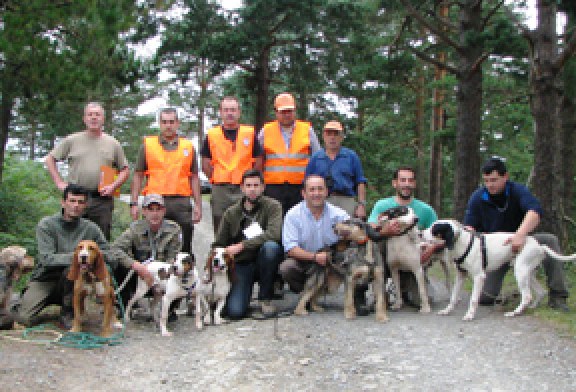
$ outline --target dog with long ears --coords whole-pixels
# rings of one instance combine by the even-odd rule
[[[386,301],[384,294],[384,271],[382,259],[376,241],[380,241],[383,237],[378,234],[371,226],[358,219],[351,219],[334,225],[333,229],[339,237],[339,241],[330,248],[331,257],[325,267],[314,265],[316,269],[307,279],[299,301],[294,311],[296,315],[307,315],[306,304],[310,303],[311,310],[322,311],[322,307],[318,305],[317,300],[320,294],[325,291],[329,293],[335,292],[343,281],[345,285],[344,312],[345,318],[352,319],[356,317],[356,310],[354,304],[354,289],[358,284],[372,282],[376,300],[376,319],[381,322],[387,322]]]
[[[539,244],[534,237],[527,236],[524,246],[518,253],[514,253],[511,245],[505,243],[514,233],[501,233],[479,234],[472,232],[455,220],[439,220],[428,229],[424,231],[424,239],[430,241],[439,240],[445,242],[445,251],[450,259],[456,264],[457,272],[453,289],[448,307],[437,313],[444,315],[449,314],[457,304],[464,279],[468,275],[473,279],[473,288],[467,313],[463,316],[464,321],[474,319],[487,272],[495,270],[507,263],[511,263],[514,268],[514,272],[521,295],[521,303],[512,311],[504,314],[508,317],[519,315],[529,306],[535,307],[545,292],[535,276],[535,270],[547,256],[563,262],[576,260],[576,254],[567,256],[559,255],[547,246]],[[536,293],[536,298],[532,297],[532,288]]]
[[[9,329],[13,327],[14,321],[9,310],[13,284],[19,280],[22,275],[32,270],[34,266],[34,261],[32,257],[26,255],[27,250],[20,246],[8,246],[0,251],[0,329]]]
[[[132,307],[138,300],[142,298],[151,290],[153,297],[151,305],[151,309],[156,309],[158,303],[161,301],[161,309],[160,313],[153,311],[154,321],[158,323],[162,336],[170,336],[173,334],[166,328],[169,308],[173,301],[179,298],[188,296],[192,296],[196,284],[197,278],[195,274],[195,260],[192,254],[179,252],[174,263],[170,263],[153,261],[146,264],[146,269],[150,272],[154,279],[154,283],[151,288],[143,279],[138,278],[137,288],[133,296],[128,302],[125,312],[125,321],[129,322]]]
[[[380,214],[378,218],[378,224],[382,226],[395,219],[400,225],[401,234],[396,236],[388,237],[383,246],[386,246],[386,253],[385,261],[390,271],[390,273],[395,289],[395,301],[391,308],[394,309],[401,309],[403,302],[401,291],[399,270],[403,270],[412,272],[416,279],[421,300],[420,313],[429,313],[430,309],[429,300],[427,292],[424,271],[421,262],[421,243],[420,232],[417,227],[418,219],[412,208],[404,206],[399,206],[388,210]]]
[[[198,280],[196,287],[196,300],[195,321],[197,329],[202,329],[205,324],[211,324],[213,320],[215,325],[223,324],[226,320],[222,318],[221,313],[226,301],[231,285],[235,278],[235,266],[233,258],[226,252],[225,248],[217,247],[210,251],[204,270],[204,274]],[[212,316],[212,304],[216,306]]]
[[[93,241],[89,240],[84,240],[79,242],[74,252],[71,266],[67,278],[74,282],[73,297],[73,301],[74,317],[71,332],[81,332],[82,328],[82,321],[85,311],[85,298],[89,295],[94,295],[101,298],[104,310],[104,315],[102,325],[101,336],[106,337],[111,336],[112,326],[116,321],[114,305],[114,290],[112,286],[112,281],[106,266],[103,255],[97,244]]]

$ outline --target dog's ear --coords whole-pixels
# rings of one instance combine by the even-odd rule
[[[96,263],[94,272],[98,281],[105,281],[108,277],[108,273],[105,261],[102,253],[98,247],[96,247],[95,250],[96,254],[96,258],[95,263]]]
[[[34,266],[34,259],[30,256],[24,256],[20,261],[19,265],[21,273],[24,274],[29,272],[33,270]]]
[[[213,248],[209,253],[208,258],[205,265],[205,270],[207,271],[208,275],[208,282],[211,282],[213,277],[213,266],[212,266],[214,258],[216,254],[215,250]]]
[[[435,223],[432,227],[431,232],[434,237],[440,237],[445,241],[445,245],[448,249],[452,250],[454,246],[454,233],[452,225],[449,223],[445,223],[441,222],[439,223]]]
[[[76,281],[79,277],[80,272],[80,268],[78,256],[79,249],[77,247],[73,254],[72,261],[69,271],[67,275],[67,279],[71,281]]]
[[[227,265],[227,272],[228,278],[231,283],[235,282],[236,278],[235,269],[235,264],[234,260],[232,256],[226,253],[225,253],[224,257]]]
[[[367,223],[363,223],[363,227],[366,234],[370,240],[377,242],[381,241],[386,237],[382,234],[380,234],[380,232],[372,227],[371,224]]]

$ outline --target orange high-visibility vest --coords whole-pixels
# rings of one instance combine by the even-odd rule
[[[213,168],[212,175],[210,181],[216,184],[223,183],[240,184],[245,171],[252,168],[254,160],[252,155],[254,140],[254,129],[252,126],[242,125],[238,129],[235,143],[225,137],[224,132],[221,126],[214,127],[209,130],[207,134]]]
[[[281,184],[285,183],[294,184],[302,184],[304,177],[305,169],[310,157],[311,150],[309,133],[310,127],[310,123],[297,120],[295,126],[292,136],[289,149],[287,148],[282,135],[278,121],[271,122],[264,125],[263,129],[264,135],[263,140],[263,146],[265,155],[264,172],[264,176],[266,184]]]
[[[190,169],[194,158],[194,149],[191,141],[183,138],[178,138],[178,148],[173,151],[166,151],[162,146],[159,140],[159,136],[149,136],[144,138],[145,151],[147,170],[145,173],[147,177],[147,182],[142,194],[152,194],[187,196],[193,195],[190,184]]]

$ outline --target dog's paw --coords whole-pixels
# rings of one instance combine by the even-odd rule
[[[507,312],[503,315],[506,317],[514,317],[518,314],[514,311],[509,311],[511,312]]]
[[[439,315],[449,315],[451,311],[452,310],[447,308],[442,310],[441,310],[436,313]]]
[[[386,313],[379,313],[377,314],[376,315],[376,319],[378,322],[385,323],[389,321],[389,318],[388,318]]]
[[[462,321],[472,321],[474,318],[474,314],[467,313],[462,319]]]
[[[426,314],[431,312],[431,310],[430,306],[422,306],[419,311],[420,313],[424,313]]]
[[[317,304],[311,304],[310,306],[312,311],[313,310],[315,312],[324,312],[324,308]]]
[[[356,313],[355,309],[350,309],[352,310],[345,310],[344,313],[345,318],[349,320],[357,318],[356,317]]]
[[[196,327],[198,330],[202,330],[204,325],[202,322],[203,321],[198,321],[200,322],[196,322]]]
[[[308,315],[308,311],[304,308],[297,308],[299,307],[295,308],[293,314],[296,315],[301,316]]]
[[[204,316],[204,324],[211,324],[212,321],[211,316],[209,313]]]
[[[173,336],[173,333],[167,330],[165,330],[161,332],[161,336],[165,337],[169,337]]]
[[[218,317],[216,319],[215,317],[214,324],[216,325],[220,325],[228,323],[228,320],[224,318]]]
[[[390,307],[392,310],[398,310],[402,308],[403,304],[403,302],[399,300],[395,301]]]
[[[124,324],[118,320],[117,320],[112,323],[112,327],[115,329],[122,329],[124,326]]]

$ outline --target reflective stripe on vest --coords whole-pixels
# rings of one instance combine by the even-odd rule
[[[210,129],[207,134],[211,157],[211,161],[213,168],[213,172],[210,180],[213,183],[223,183],[240,184],[245,171],[252,168],[254,160],[252,155],[254,142],[254,128],[251,126],[241,125],[238,130],[235,143],[225,138],[223,128],[219,126]]]
[[[305,169],[310,157],[310,123],[297,120],[294,129],[290,143],[289,149],[287,148],[282,135],[278,121],[265,124],[263,129],[264,135],[263,147],[265,152],[264,175],[266,184],[280,184],[284,183],[297,184],[302,184],[304,177]]]
[[[192,195],[192,191],[190,185],[190,169],[194,158],[194,149],[191,141],[183,138],[178,138],[178,148],[173,151],[166,151],[160,143],[158,136],[144,137],[145,153],[147,169],[145,173],[147,177],[147,182],[142,194],[152,194],[188,196]]]

